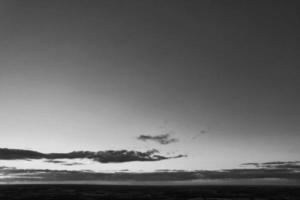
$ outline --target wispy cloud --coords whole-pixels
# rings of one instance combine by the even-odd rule
[[[134,161],[157,161],[176,158],[185,157],[185,155],[165,156],[160,154],[158,150],[154,149],[143,152],[139,151],[125,150],[111,150],[94,152],[88,151],[75,151],[68,153],[51,153],[47,154],[35,151],[18,149],[14,149],[0,148],[0,160],[9,160],[32,159],[49,159],[48,162],[57,163],[63,163],[57,159],[82,159],[84,158],[93,160],[97,162],[104,163],[116,163]]]
[[[178,142],[178,139],[174,138],[171,137],[170,134],[163,134],[159,135],[153,135],[155,136],[149,135],[141,135],[137,137],[138,140],[145,141],[153,141],[164,145],[176,142]]]
[[[254,162],[248,163],[244,163],[240,166],[252,166],[258,168],[275,169],[299,169],[300,171],[300,161],[274,161],[272,162],[266,162],[260,163]]]
[[[64,160],[52,159],[48,159],[44,161],[48,163],[60,164],[66,166],[73,166],[78,165],[82,165],[85,163],[79,162],[68,162]]]

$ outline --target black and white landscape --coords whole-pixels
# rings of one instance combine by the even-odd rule
[[[74,197],[80,199],[176,199],[173,194],[178,194],[178,199],[240,198],[283,199],[298,199],[300,182],[300,40],[300,4],[292,0],[94,0],[0,0],[0,198],[7,199],[61,199]],[[61,193],[51,194],[57,187]],[[95,195],[85,196],[87,190]],[[17,189],[21,195],[14,194]]]

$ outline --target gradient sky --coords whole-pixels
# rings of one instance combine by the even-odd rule
[[[63,1],[28,1],[0,0],[0,147],[38,150],[45,153],[54,152],[69,152],[75,150],[87,150],[91,151],[129,149],[146,151],[155,148],[166,154],[187,154],[188,157],[148,163],[98,164],[91,168],[108,170],[114,167],[134,170],[173,169],[214,169],[235,167],[244,162],[264,162],[278,160],[283,161],[300,160],[300,122],[300,56],[300,24],[299,7],[292,1],[174,1],[141,0],[119,1]],[[141,141],[136,138],[141,134],[148,135],[168,134],[179,141],[167,145],[163,145],[150,141]],[[5,165],[10,165],[14,161],[5,161]],[[39,168],[39,164],[30,167]]]

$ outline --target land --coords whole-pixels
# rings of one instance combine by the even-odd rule
[[[0,185],[0,199],[7,200],[76,200],[127,200],[131,199],[150,200],[230,200],[300,200],[300,187],[294,186],[129,186],[107,185],[47,185]]]

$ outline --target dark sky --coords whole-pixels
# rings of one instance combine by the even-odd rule
[[[145,150],[153,146],[167,152],[188,153],[188,157],[162,164],[157,166],[184,168],[187,164],[196,168],[213,168],[217,165],[223,167],[231,166],[243,162],[261,162],[277,160],[299,160],[300,122],[300,78],[300,20],[299,7],[295,1],[191,1],[146,1],[142,0],[118,1],[63,1],[18,1],[0,1],[0,123],[1,147],[31,149],[46,152],[62,151],[67,152],[77,149],[84,149],[93,151],[120,148]],[[165,145],[139,141],[135,138],[142,134],[150,135],[171,134],[178,142],[173,144]]]

